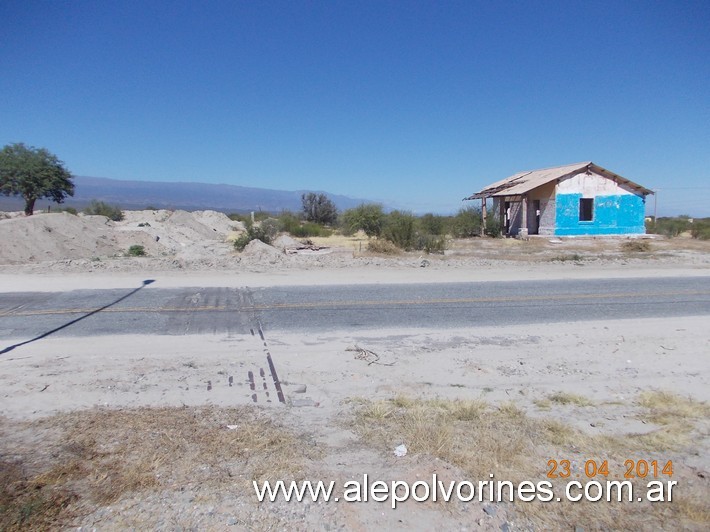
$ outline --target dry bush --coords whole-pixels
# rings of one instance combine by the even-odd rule
[[[124,497],[141,491],[199,489],[231,490],[237,487],[251,490],[251,481],[275,480],[286,477],[297,479],[303,478],[305,460],[315,454],[314,448],[255,409],[245,408],[143,408],[132,410],[97,410],[64,414],[25,424],[23,429],[35,435],[42,434],[43,445],[10,449],[0,448],[0,456],[13,455],[14,461],[0,461],[0,530],[39,529],[68,527],[76,516],[88,514],[94,508],[111,504]],[[227,424],[235,424],[239,427],[229,431]]]
[[[647,252],[651,251],[652,247],[650,242],[646,240],[628,240],[630,241],[623,242],[621,246],[622,251],[627,252]]]
[[[361,402],[354,415],[352,426],[366,442],[388,450],[398,443],[405,443],[411,453],[431,455],[459,468],[469,480],[488,480],[491,473],[498,479],[514,482],[547,480],[548,459],[569,459],[573,466],[574,479],[585,483],[584,468],[587,460],[608,461],[609,477],[599,476],[598,481],[624,480],[624,461],[630,458],[664,461],[672,458],[668,452],[677,446],[668,439],[674,434],[664,428],[645,435],[593,436],[553,419],[532,419],[512,403],[496,406],[480,401],[427,400],[398,397],[387,401]],[[543,502],[514,503],[514,512],[533,529],[572,529],[579,527],[594,529],[702,529],[710,515],[710,487],[701,484],[692,491],[674,492],[673,504],[613,502]],[[707,415],[706,405],[665,395],[650,394],[641,396],[639,404],[652,417],[661,420],[671,411],[687,420]],[[571,394],[554,394],[545,401],[563,404],[588,404],[585,398]],[[631,479],[635,495],[645,493],[647,479]],[[551,480],[555,494],[562,495],[566,480]],[[671,480],[666,475],[657,480]]]
[[[393,243],[387,240],[383,239],[373,238],[368,243],[368,250],[373,253],[390,254],[397,254],[401,252],[400,248],[399,248]]]

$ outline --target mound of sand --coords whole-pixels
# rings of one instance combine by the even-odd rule
[[[282,250],[292,249],[296,249],[302,246],[303,244],[297,240],[286,234],[280,236],[273,241],[273,247]]]
[[[131,245],[142,245],[149,256],[158,257],[174,256],[187,260],[202,257],[227,256],[232,250],[225,242],[231,233],[245,229],[240,222],[234,222],[225,215],[214,211],[200,211],[194,212],[158,210],[124,211],[124,220],[115,223],[102,216],[76,216],[66,213],[47,214],[39,213],[32,216],[0,217],[0,264],[15,264],[32,262],[101,258],[123,255]]]
[[[7,264],[63,259],[91,258],[97,256],[110,256],[116,254],[116,244],[112,238],[112,230],[106,217],[83,218],[65,213],[57,214],[39,214],[29,217],[18,217],[0,220],[0,263]]]
[[[283,252],[270,245],[266,244],[260,240],[251,240],[244,249],[241,254],[242,258],[250,262],[266,263],[273,264],[282,262],[285,256],[284,256]]]

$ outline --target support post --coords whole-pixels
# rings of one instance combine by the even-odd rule
[[[501,236],[505,236],[506,232],[506,219],[505,198],[500,196],[499,201],[499,208],[500,230]]]
[[[482,217],[481,236],[485,236],[486,232],[487,222],[487,212],[486,197],[482,198],[482,205],[481,209]]]
[[[518,235],[521,239],[528,240],[528,200],[527,195],[522,195],[522,215],[521,226]]]

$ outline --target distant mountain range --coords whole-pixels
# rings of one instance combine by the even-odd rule
[[[239,212],[264,211],[277,213],[285,209],[293,211],[301,211],[301,195],[307,190],[286,191],[221,184],[133,181],[128,181],[98,177],[74,176],[75,196],[66,199],[65,205],[80,209],[84,207],[92,200],[98,200],[119,206],[124,209],[136,210],[151,207],[160,209],[213,210],[225,212]],[[341,211],[372,200],[353,198],[320,191],[312,191],[327,194]],[[20,198],[8,198],[0,195],[0,210],[21,210],[24,204]],[[48,200],[38,200],[36,210],[46,210],[48,204],[55,205]]]

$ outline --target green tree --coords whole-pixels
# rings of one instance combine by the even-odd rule
[[[74,196],[74,186],[70,172],[64,168],[63,163],[54,155],[44,148],[37,148],[20,143],[6,145],[0,152],[0,192],[7,196],[22,196],[25,202],[25,213],[28,217],[33,214],[36,199],[47,198],[61,204],[67,196]]]
[[[383,233],[384,238],[390,241],[402,249],[409,250],[415,246],[415,238],[416,234],[415,227],[416,219],[411,212],[394,210],[387,216]]]
[[[307,221],[328,225],[334,224],[337,220],[337,209],[333,201],[328,198],[325,194],[318,194],[311,192],[302,194],[301,198],[302,202],[302,208],[304,216]]]
[[[419,218],[418,223],[419,227],[423,233],[433,235],[444,235],[446,232],[446,226],[447,218],[443,216],[435,215],[431,213],[427,213]]]
[[[462,207],[453,218],[451,231],[453,236],[457,238],[467,238],[477,236],[479,236],[482,224],[482,217],[480,208],[469,206],[467,207]]]
[[[344,211],[341,216],[341,227],[344,234],[349,235],[354,233],[361,229],[369,236],[380,236],[384,226],[386,215],[384,214],[382,205],[378,204],[362,204],[357,207]]]

